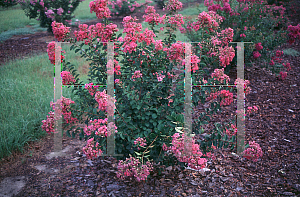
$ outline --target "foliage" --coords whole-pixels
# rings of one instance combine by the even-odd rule
[[[83,0],[55,0],[57,1],[47,0],[43,1],[41,0],[38,0],[34,1],[28,1],[22,2],[20,3],[22,8],[27,16],[31,19],[36,19],[40,22],[40,26],[46,28],[44,27],[48,28],[47,31],[53,33],[52,30],[51,24],[54,20],[55,21],[62,23],[67,26],[71,24],[71,21],[75,16],[71,14],[75,11],[78,6],[80,2],[85,1]]]

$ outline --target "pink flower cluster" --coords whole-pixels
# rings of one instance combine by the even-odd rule
[[[126,178],[124,177],[135,177],[135,179],[139,182],[143,180],[146,180],[148,175],[150,174],[150,171],[153,171],[153,167],[151,163],[148,161],[147,160],[146,165],[141,165],[140,161],[137,159],[133,157],[129,157],[131,158],[126,158],[126,161],[120,160],[118,164],[118,168],[117,177],[123,180]]]
[[[42,130],[46,131],[48,134],[53,133],[54,133],[54,121],[55,123],[54,112],[52,111],[51,110],[48,114],[50,115],[48,116],[47,114],[47,119],[46,120],[42,120],[43,125],[42,126]]]
[[[217,14],[213,11],[209,11],[208,13],[204,11],[198,15],[198,18],[195,24],[194,22],[192,25],[193,29],[194,28],[193,26],[197,25],[200,27],[196,29],[202,28],[200,29],[202,29],[207,27],[211,33],[218,29],[219,25],[219,23],[223,21],[222,17]]]
[[[198,64],[199,62],[200,64],[200,60],[198,56],[194,55],[192,55],[191,58],[191,69],[190,73],[191,71],[195,72],[197,72],[195,71],[199,69]],[[185,65],[185,58],[182,63],[182,65]]]
[[[95,99],[98,103],[98,107],[101,111],[105,111],[106,110],[109,116],[113,116],[114,112],[115,107],[116,109],[115,102],[116,104],[116,99],[115,99],[109,95],[107,95],[105,90],[103,90],[103,92],[98,91],[96,92],[94,97]]]
[[[95,1],[91,1],[89,5],[90,9],[90,13],[95,12],[98,19],[107,18],[112,17],[110,16],[111,12],[110,10],[107,6],[108,2],[108,0],[93,0]]]
[[[160,74],[163,73],[163,71],[160,72],[162,73],[159,73],[159,76],[157,72],[152,74],[157,76],[157,80],[160,82],[161,81],[165,78],[165,75]]]
[[[216,99],[219,95],[222,99],[220,103],[220,106],[224,106],[229,105],[233,102],[233,93],[232,93],[228,90],[220,90],[222,91],[218,91],[214,93],[211,93],[209,96],[209,97],[206,98],[206,102],[207,101],[213,100]]]
[[[62,97],[62,99],[58,99],[58,101],[56,103],[50,102],[50,106],[55,110],[55,104],[60,103],[61,109],[62,109],[62,113],[67,124],[68,123],[76,122],[78,121],[77,119],[72,117],[72,113],[68,110],[70,110],[70,106],[68,105],[72,104],[76,103],[75,102],[68,98]]]
[[[139,146],[144,147],[148,144],[146,144],[146,140],[147,139],[138,137],[134,142],[135,145],[139,144],[137,145]],[[140,150],[140,147],[138,147],[138,150]]]
[[[253,141],[248,143],[250,147],[245,150],[244,153],[244,157],[250,160],[254,160],[252,161],[257,162],[258,158],[262,157],[263,155],[262,149],[261,149],[260,145],[256,143]]]
[[[257,51],[259,51],[263,49],[263,46],[261,44],[263,43],[256,43],[255,46]]]
[[[288,42],[291,44],[295,42],[295,40],[298,36],[298,39],[300,39],[300,24],[299,24],[296,26],[289,25],[288,27],[288,31],[291,33],[288,34],[290,39],[289,40]]]
[[[51,64],[55,65],[55,45],[56,47],[55,41],[50,42],[47,46],[47,51],[49,58],[49,59],[51,63]],[[62,63],[64,58],[65,58],[62,54],[61,56],[61,61]],[[59,51],[61,51],[61,46],[60,48],[59,46]],[[65,53],[65,51],[63,51],[61,52]]]
[[[282,80],[285,80],[287,76],[287,72],[280,71],[282,72],[278,73],[280,74]]]
[[[65,11],[61,8],[58,8],[57,10],[57,14],[59,15],[63,15],[61,14]]]
[[[136,51],[137,43],[137,41],[141,42],[145,41],[147,45],[151,45],[150,44],[155,42],[153,38],[153,37],[157,37],[156,36],[151,29],[149,31],[147,27],[143,33],[137,33],[142,31],[142,25],[139,23],[134,22],[137,20],[137,19],[130,16],[126,16],[123,20],[123,24],[124,28],[123,33],[126,33],[126,35],[124,39],[124,47],[123,52],[128,53],[126,52],[132,53],[132,51]]]
[[[97,141],[95,146],[95,143],[94,138],[92,138],[87,141],[87,145],[82,149],[84,154],[85,154],[88,159],[92,159],[96,158],[96,157],[101,155],[103,153],[102,150],[101,150],[98,142]]]
[[[233,41],[233,35],[234,37],[233,29],[231,28],[227,28],[223,30],[222,29],[221,33],[217,33],[218,37],[220,37],[220,39],[222,42],[223,46],[226,45],[228,45],[228,43]]]
[[[285,63],[287,64],[283,63],[282,65],[286,68],[287,68],[287,70],[288,72],[291,68],[290,63]]]
[[[167,5],[167,10],[175,12],[182,9],[182,5],[184,5],[178,0],[169,0],[169,1]]]
[[[64,120],[68,123],[76,122],[78,120],[75,118],[71,117],[71,112],[68,111],[70,107],[68,106],[72,103],[74,103],[75,102],[70,99],[62,97],[62,99],[59,99],[55,104],[60,103],[61,105],[62,113],[64,117]],[[41,126],[42,128],[42,130],[46,131],[48,134],[56,132],[54,130],[54,126],[55,120],[59,117],[54,117],[54,112],[52,111],[48,112],[49,116],[47,114],[47,118],[46,120],[42,120],[43,125]],[[54,103],[52,102],[50,102],[50,107],[52,107],[54,111],[55,110],[55,106]]]
[[[203,168],[206,167],[207,160],[205,158],[201,158],[202,154],[203,155],[201,151],[199,149],[199,145],[194,143],[196,142],[195,141],[193,137],[191,140],[191,146],[192,146],[190,155],[186,154],[184,154],[185,145],[184,144],[184,134],[185,136],[184,132],[181,137],[179,133],[175,133],[172,137],[173,138],[171,147],[167,147],[164,143],[163,146],[163,150],[166,151],[171,150],[174,155],[180,162],[188,163],[188,166],[191,168],[198,170]]]
[[[88,26],[87,24],[80,24],[79,27],[79,31],[74,31],[74,34],[77,39],[77,41],[81,41],[85,40],[85,44],[87,45],[87,44],[92,42],[93,38],[97,37],[101,38],[97,41],[105,42],[110,41],[113,34],[118,31],[117,25],[111,23],[106,26],[105,27],[102,23],[98,23],[95,25]]]
[[[181,61],[183,57],[185,51],[184,49],[185,43],[177,42],[178,43],[173,43],[170,48],[166,48],[165,50],[167,51],[167,55],[170,61],[171,60],[177,60]]]
[[[168,18],[168,23],[169,23],[176,26],[177,27],[181,27],[182,24],[184,24],[183,17],[181,14],[177,14],[173,16]]]
[[[233,47],[231,45],[230,47],[226,46],[224,47],[220,47],[219,57],[220,61],[220,66],[226,67],[226,66],[230,64],[230,63],[233,59],[235,55],[235,51]]]
[[[224,73],[224,68],[220,69],[215,69],[213,73],[212,72],[211,77],[220,82],[221,83],[225,82],[224,81],[225,78],[227,85],[230,80],[229,76],[225,74]]]
[[[69,85],[76,82],[76,81],[72,75],[71,76],[70,72],[66,71],[62,71],[61,73],[62,81],[63,85]]]
[[[47,17],[47,18],[51,18],[53,20],[55,18],[53,10],[49,9],[49,11],[48,9],[46,13],[45,11],[45,13]]]
[[[67,35],[68,34],[70,33],[70,27],[67,27],[62,24],[64,23],[56,23],[56,21],[53,21],[52,24],[51,24],[54,36],[59,42],[62,41],[64,41],[64,39]]]
[[[99,86],[92,86],[95,84],[91,83],[88,83],[90,84],[85,84],[85,90],[86,88],[89,92],[91,96],[95,96],[94,95],[97,90]]]
[[[107,124],[107,118],[105,119],[100,119],[90,120],[90,125],[88,126],[86,125],[84,129],[84,133],[88,136],[95,132],[95,135],[99,136],[103,136],[107,137],[108,134],[110,137],[110,130],[114,125],[115,133],[119,132],[117,131],[117,127],[111,122],[108,126],[101,124]]]
[[[135,78],[142,78],[142,74],[140,70],[137,71],[136,70],[133,76],[132,75],[132,80],[135,81],[134,77]]]
[[[248,85],[250,84],[249,80],[244,80],[244,89],[245,95],[249,94],[251,90],[251,89]],[[236,79],[234,84],[238,86],[240,84],[243,82],[242,79],[238,78]]]
[[[261,55],[258,51],[254,51],[253,54],[254,59],[256,59],[260,57]]]
[[[247,113],[250,114],[251,112],[255,112],[259,110],[258,109],[256,106],[251,107],[250,105],[247,109]]]
[[[158,25],[158,23],[164,24],[164,20],[166,16],[167,15],[165,15],[161,17],[160,16],[156,11],[154,8],[154,6],[147,6],[146,11],[145,9],[145,13],[148,15],[143,15],[143,17],[147,23],[152,24]]]

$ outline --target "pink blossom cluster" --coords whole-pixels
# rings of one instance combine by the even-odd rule
[[[62,24],[64,23],[58,23],[55,21],[53,21],[51,25],[52,26],[52,30],[55,38],[60,42],[60,41],[64,41],[64,39],[67,35],[68,34],[70,33],[70,27],[67,27]]]
[[[143,15],[143,17],[147,23],[152,24],[158,25],[158,23],[164,24],[164,20],[166,16],[167,15],[163,15],[161,18],[160,16],[156,11],[154,7],[155,6],[147,6],[146,10],[145,11],[146,15]]]
[[[224,47],[220,47],[219,57],[220,61],[220,66],[226,67],[226,66],[230,64],[230,63],[233,59],[235,55],[235,51],[233,47],[231,45],[230,47],[226,46]]]
[[[167,55],[170,61],[171,60],[177,60],[181,61],[185,51],[184,49],[185,43],[181,43],[180,41],[176,43],[173,43],[170,48],[164,49],[167,51]]]
[[[62,84],[65,85],[69,85],[76,82],[76,81],[73,76],[72,76],[70,72],[66,71],[62,71],[61,74],[62,80]]]
[[[287,72],[280,71],[280,73],[279,73],[281,77],[282,80],[285,80],[287,76]]]
[[[199,62],[200,64],[200,60],[198,56],[194,55],[192,55],[191,58],[191,69],[190,73],[191,71],[195,72],[197,72],[195,71],[199,69],[198,64]],[[182,65],[185,65],[185,58],[182,62]]]
[[[51,18],[53,20],[55,18],[53,10],[50,9],[45,12],[45,13],[47,17],[47,18]]]
[[[142,78],[142,74],[140,70],[136,70],[138,71],[135,71],[134,75],[132,76],[132,80],[135,81],[135,78]]]
[[[50,106],[55,110],[55,104],[60,103],[61,109],[62,109],[62,113],[67,124],[68,123],[76,122],[78,121],[77,119],[72,117],[72,113],[68,110],[70,110],[70,106],[68,105],[72,104],[76,103],[75,102],[68,98],[62,97],[63,98],[59,99],[58,100],[56,103],[50,102]]]
[[[93,133],[98,136],[103,136],[107,137],[107,135],[110,135],[110,131],[111,127],[114,127],[115,133],[117,133],[117,127],[111,122],[109,126],[104,125],[107,124],[107,118],[103,119],[105,120],[101,119],[96,119],[92,121],[91,119],[90,121],[90,125],[88,126],[86,125],[84,129],[84,133],[88,136],[89,136]]]
[[[199,144],[195,144],[195,142],[194,138],[191,139],[191,143],[190,145],[192,146],[190,155],[186,154],[184,154],[185,145],[184,138],[185,134],[183,133],[181,137],[179,133],[175,133],[172,137],[172,145],[171,147],[167,147],[164,143],[163,146],[163,150],[166,151],[170,150],[174,155],[180,162],[188,163],[188,166],[191,168],[198,170],[203,168],[206,167],[207,160],[205,158],[201,158],[202,154],[203,155],[199,148]]]
[[[82,149],[84,154],[85,154],[88,159],[92,159],[96,158],[96,157],[101,155],[103,153],[102,150],[101,150],[98,142],[97,141],[95,146],[95,143],[94,138],[92,138],[87,141],[87,145]]]
[[[98,91],[96,92],[94,98],[95,96],[95,100],[98,102],[99,106],[99,108],[102,112],[103,111],[106,109],[107,105],[107,96],[109,95],[107,95],[105,90],[101,91],[103,92]]]
[[[159,76],[157,72],[152,74],[157,76],[157,80],[160,82],[161,81],[165,78],[165,75],[160,74],[163,73],[163,71],[160,72],[162,73],[159,73]]]
[[[54,121],[55,123],[54,112],[52,111],[51,110],[48,114],[50,115],[48,116],[47,114],[47,119],[46,120],[42,120],[43,125],[42,126],[42,130],[46,131],[48,134],[53,133],[54,133]]]
[[[250,83],[250,81],[248,80],[244,80],[244,89],[245,95],[249,94],[251,90],[252,89],[248,86]],[[238,86],[240,84],[243,82],[242,79],[238,78],[236,79],[234,84]]]
[[[65,11],[61,8],[58,8],[57,10],[57,14],[59,15],[63,15],[61,14]]]
[[[56,44],[55,41],[50,42],[47,46],[47,51],[49,58],[49,59],[51,63],[51,64],[55,65],[55,48]],[[61,61],[62,63],[64,58],[65,58],[62,54],[61,56]],[[60,46],[58,50],[61,51],[61,48]],[[65,51],[63,51],[61,52],[65,53]]]
[[[233,34],[234,36],[233,29],[231,28],[227,28],[223,30],[222,29],[221,33],[217,33],[218,36],[222,42],[223,45],[228,45],[228,43],[233,41]]]
[[[139,33],[136,32],[142,32],[142,26],[140,23],[136,23],[137,18],[132,18],[131,16],[127,16],[123,18],[123,23],[122,21],[124,28],[123,33],[126,33],[126,35],[123,40],[124,42],[123,46],[124,46],[123,52],[128,53],[126,52],[132,53],[132,51],[136,51],[137,44],[138,38]]]
[[[258,158],[262,157],[263,155],[262,149],[261,149],[260,145],[256,143],[253,141],[248,143],[250,147],[246,149],[243,153],[244,153],[244,157],[250,160],[254,160],[252,161],[257,162]]]
[[[135,145],[139,144],[137,145],[139,146],[144,147],[148,144],[146,144],[146,140],[145,137],[143,138],[138,137],[134,142]],[[138,147],[138,150],[140,150],[140,147]]]
[[[231,127],[228,131],[227,127],[225,130],[225,134],[227,134],[229,138],[233,136],[234,135],[236,135],[237,131],[237,129],[235,125],[231,124]]]
[[[181,14],[177,14],[168,18],[168,23],[169,23],[176,26],[177,27],[181,27],[182,24],[184,24],[183,17]]]
[[[105,42],[110,41],[113,34],[118,31],[117,25],[111,23],[106,26],[105,27],[102,23],[98,23],[95,25],[88,26],[87,24],[80,24],[79,27],[79,31],[74,31],[74,34],[77,39],[77,41],[82,41],[84,40],[86,45],[92,42],[93,38],[97,37],[100,38],[98,41]]]
[[[256,43],[255,46],[256,50],[259,51],[263,49],[263,46],[261,44],[263,43]]]
[[[117,60],[114,59],[114,61],[110,60],[108,61],[107,65],[108,69],[107,73],[110,75],[113,75],[113,73],[117,73],[115,74],[119,75],[121,74],[120,69],[121,69],[120,65],[119,65]]]
[[[155,50],[158,51],[163,50],[163,45],[162,40],[156,40],[154,44],[155,44]]]
[[[291,33],[288,34],[290,39],[289,40],[288,42],[291,44],[295,42],[295,40],[298,36],[298,39],[300,39],[300,24],[299,24],[296,26],[289,25],[288,27],[288,31]]]
[[[184,5],[178,0],[169,0],[167,4],[167,10],[175,12],[182,9],[182,5]]]
[[[211,77],[220,82],[221,83],[225,82],[224,81],[225,78],[227,85],[230,80],[229,76],[225,74],[224,73],[224,68],[220,69],[215,69],[213,73],[212,72]]]
[[[260,57],[261,55],[258,51],[254,51],[253,54],[254,59],[256,59]]]
[[[196,23],[191,24],[194,25],[191,27],[195,28],[193,26],[197,25],[200,27],[195,29],[197,29],[201,28],[202,29],[207,27],[211,33],[212,32],[213,32],[219,28],[219,23],[223,21],[222,17],[217,14],[213,11],[209,11],[208,13],[204,11],[198,15],[198,18],[196,22]]]
[[[107,7],[108,1],[109,0],[93,0],[95,1],[91,1],[89,5],[90,9],[90,13],[95,12],[98,19],[106,18],[110,18],[111,16],[110,17],[111,12],[109,8]]]
[[[287,64],[283,63],[282,65],[286,68],[287,68],[287,70],[288,72],[291,68],[290,63],[285,63]]]
[[[140,161],[137,159],[131,156],[130,158],[126,158],[126,161],[120,160],[118,164],[118,168],[117,177],[123,180],[126,178],[124,177],[135,177],[135,179],[139,182],[143,180],[146,180],[148,175],[150,174],[150,171],[153,171],[153,167],[151,163],[148,160],[145,165],[141,165]]]
[[[88,83],[90,84],[85,84],[85,90],[86,88],[89,92],[91,96],[95,96],[94,95],[97,90],[99,86],[92,86],[95,84],[91,83]]]
[[[214,93],[213,92],[209,95],[210,96],[206,98],[206,101],[210,101],[216,99],[219,95],[222,99],[220,103],[220,106],[224,106],[229,105],[233,102],[233,93],[232,93],[228,90],[220,90],[222,91],[218,91]]]
[[[255,106],[251,107],[250,105],[247,109],[247,113],[250,114],[250,113],[258,111],[258,108]]]

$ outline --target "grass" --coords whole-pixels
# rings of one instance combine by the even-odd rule
[[[1,100],[0,105],[1,110],[0,119],[0,124],[1,128],[0,133],[0,159],[10,155],[15,150],[23,151],[22,147],[30,141],[34,141],[45,135],[47,133],[41,130],[42,120],[46,119],[49,111],[51,111],[50,104],[54,97],[53,76],[53,67],[48,59],[48,55],[46,53],[42,55],[36,55],[27,59],[12,61],[0,67],[0,84],[1,88],[0,95]],[[69,46],[66,45],[62,47],[66,52],[68,59],[77,60],[72,62],[80,74],[84,74],[84,70],[82,68],[86,66],[87,63],[77,54],[73,51],[69,51]],[[71,90],[65,87],[63,89],[63,96],[69,98],[75,98],[70,94]],[[86,75],[82,80],[86,81],[87,77]]]

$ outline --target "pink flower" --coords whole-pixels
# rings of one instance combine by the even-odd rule
[[[232,46],[229,47],[227,46],[223,47],[221,47],[219,48],[220,52],[219,53],[220,65],[224,67],[225,67],[230,64],[230,63],[233,59],[235,55],[235,52]]]
[[[62,71],[61,74],[62,80],[62,84],[65,85],[69,85],[76,82],[76,81],[72,75],[71,76],[70,72],[66,71]]]
[[[246,37],[246,35],[244,34],[240,34],[240,37]]]
[[[271,60],[269,64],[271,65],[271,66],[275,64],[273,60]]]
[[[279,74],[281,75],[281,79],[284,80],[285,80],[287,76],[287,72],[282,72],[282,70]]]
[[[141,78],[142,76],[142,74],[140,70],[136,70],[138,71],[135,71],[134,75],[132,77],[133,81],[135,81],[134,77],[135,78]]]
[[[178,10],[181,10],[182,8],[182,3],[180,1],[176,0],[169,0],[168,4],[167,5],[167,10],[171,11],[175,11],[174,12]]]
[[[228,77],[225,73],[224,75],[224,68],[221,69],[215,69],[213,73],[212,72],[211,77],[220,82],[221,83],[225,82],[223,81],[225,80],[227,84],[230,80],[229,75]]]
[[[255,46],[257,51],[259,51],[263,49],[263,45],[262,47],[261,43],[257,43]]]
[[[90,9],[90,13],[95,12],[98,19],[107,18],[112,17],[110,16],[111,12],[110,10],[107,6],[108,0],[93,0],[95,1],[91,1],[89,5]]]
[[[261,148],[259,144],[258,144],[253,141],[248,143],[250,147],[246,149],[243,153],[244,153],[244,157],[250,160],[253,160],[255,163],[258,159],[258,158],[263,156],[263,153]]]
[[[65,11],[61,8],[60,8],[58,9],[57,10],[57,14],[60,15]]]
[[[53,33],[56,39],[60,42],[60,41],[64,41],[65,37],[70,33],[70,27],[67,27],[62,24],[64,23],[56,23],[56,21],[53,21],[51,25],[52,27]]]
[[[260,57],[261,55],[258,51],[254,51],[253,53],[253,57],[256,59]]]
[[[276,52],[276,56],[279,57],[283,55],[283,51],[277,50]]]

